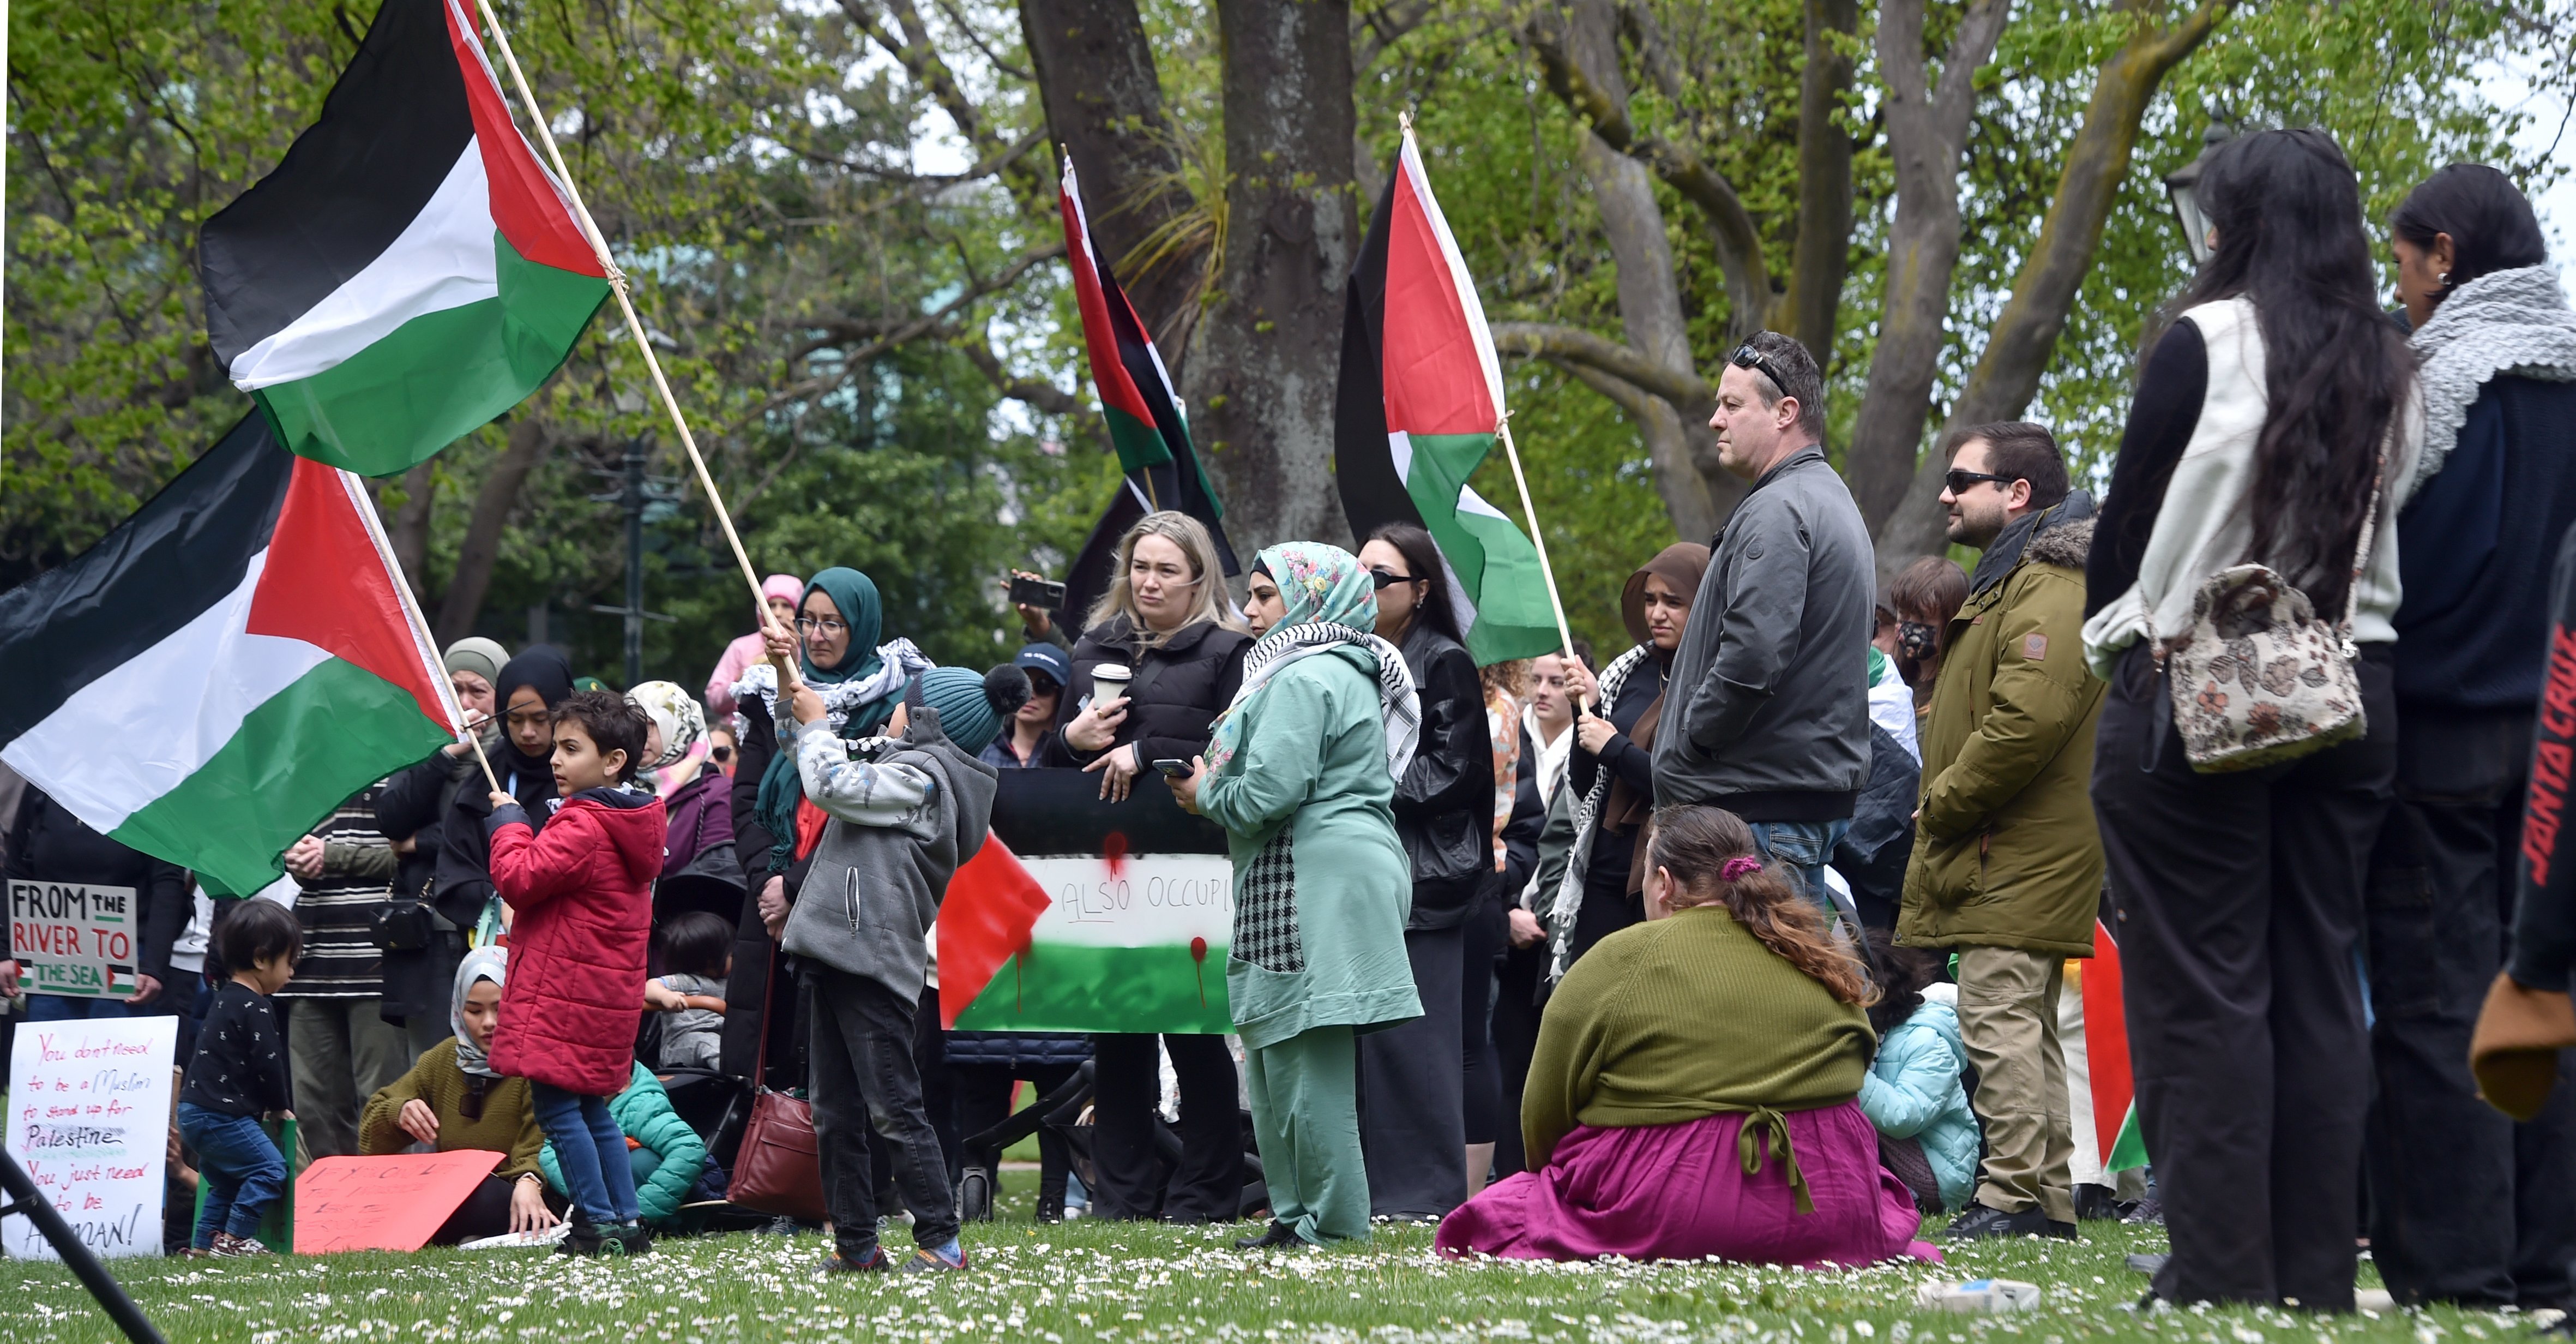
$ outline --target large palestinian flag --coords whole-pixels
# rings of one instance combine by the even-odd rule
[[[1138,514],[1127,513],[1131,496],[1148,507],[1181,511],[1205,524],[1215,542],[1224,575],[1237,575],[1240,567],[1222,525],[1222,509],[1196,455],[1178,396],[1156,349],[1114,275],[1091,229],[1074,168],[1068,157],[1060,184],[1060,208],[1090,369],[1122,471],[1133,490],[1121,489],[1068,576],[1068,614],[1078,623],[1089,607],[1084,595],[1095,597],[1106,587],[1105,567],[1117,540]]]
[[[1232,915],[1232,871],[1223,831],[1180,810],[1166,789],[1142,789],[1120,804],[1101,803],[1092,777],[1073,771],[1003,771],[993,809],[991,838],[951,879],[936,924],[942,1025],[965,1030],[1220,1033],[1232,1031],[1225,979]]]
[[[460,712],[358,477],[281,451],[263,418],[252,415],[89,551],[0,597],[0,722],[0,758],[100,833],[196,871],[212,890],[247,895],[277,878],[281,852],[348,796],[454,740]]]
[[[1350,286],[1336,412],[1335,462],[1339,493],[1357,541],[1389,522],[1410,522],[1428,529],[1441,550],[1470,651],[1480,665],[1554,651],[1561,643],[1538,555],[1528,536],[1466,483],[1494,445],[1504,406],[1499,363],[1473,282],[1427,181],[1417,144],[1409,126],[1403,134],[1398,168],[1375,212]]]
[[[403,471],[522,401],[558,367],[609,289],[602,266],[557,185],[516,128],[461,0],[384,0],[355,56],[327,97],[320,119],[298,137],[276,169],[202,226],[200,264],[211,344],[236,384],[252,395],[291,451],[371,476]]]

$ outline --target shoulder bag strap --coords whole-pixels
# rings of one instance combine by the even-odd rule
[[[2337,629],[2343,653],[2348,660],[2358,658],[2358,647],[2351,634],[2361,580],[2368,562],[2375,536],[2377,513],[2383,498],[2387,453],[2385,443],[2375,462],[2373,485],[2354,553],[2345,607]]]

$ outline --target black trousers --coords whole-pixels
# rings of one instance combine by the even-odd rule
[[[2400,1304],[2447,1300],[2467,1305],[2563,1305],[2576,1252],[2576,1089],[2560,1087],[2540,1116],[2519,1126],[2480,1100],[2467,1067],[2468,1044],[2488,987],[2503,966],[2512,925],[2513,876],[2532,741],[2530,709],[2486,713],[2402,711],[2397,799],[2375,853],[2368,905],[2368,965],[2377,1087],[2367,1135],[2373,1257]]]
[[[813,1116],[826,1201],[842,1256],[864,1262],[876,1247],[878,1210],[873,1189],[869,1133],[872,1128],[887,1143],[897,1190],[914,1216],[913,1234],[918,1245],[935,1248],[958,1236],[959,1225],[945,1161],[925,1111],[914,1053],[915,1002],[874,980],[807,962],[801,976],[812,1033],[808,1051]]]
[[[1501,1121],[1495,1139],[1494,1175],[1496,1179],[1526,1170],[1526,1156],[1521,1134],[1521,1105],[1537,1037],[1543,1005],[1541,993],[1551,952],[1545,941],[1528,948],[1510,948],[1502,959],[1492,1016],[1491,1034],[1499,1064],[1501,1095]]]
[[[1015,1083],[1026,1078],[1041,1098],[1071,1079],[1079,1069],[1075,1065],[1054,1065],[1016,1068],[1005,1064],[949,1065],[959,1129],[968,1139],[1008,1119]],[[1038,1202],[1040,1210],[1062,1214],[1071,1159],[1070,1144],[1061,1131],[1042,1124],[1036,1133],[1041,1162]],[[998,1150],[961,1146],[961,1161],[997,1170],[1001,1156]]]
[[[2138,1113],[2160,1186],[2173,1253],[2153,1285],[2169,1301],[2275,1301],[2292,1298],[2311,1310],[2352,1309],[2363,1119],[2369,1097],[2369,1063],[2356,964],[2367,863],[2394,790],[2397,726],[2386,646],[2366,646],[2360,671],[2368,735],[2262,771],[2205,775],[2192,771],[2171,721],[2164,683],[2141,646],[2122,657],[2099,722],[2092,792],[2115,899]]]
[[[1236,1067],[1222,1037],[1213,1035],[1104,1034],[1095,1036],[1093,1157],[1101,1188],[1092,1192],[1094,1217],[1197,1223],[1238,1219],[1244,1186],[1242,1130]],[[1179,1086],[1181,1159],[1168,1173],[1155,1145],[1155,1109],[1159,1095],[1158,1038],[1171,1058]]]
[[[1461,983],[1462,1107],[1464,1141],[1469,1144],[1498,1142],[1504,1124],[1501,1067],[1490,1028],[1498,960],[1507,943],[1507,919],[1500,902],[1489,896],[1481,898],[1464,926]],[[1516,1109],[1508,1122],[1517,1125]]]
[[[1465,1201],[1462,1037],[1460,976],[1465,962],[1463,926],[1439,930],[1407,930],[1403,937],[1424,1016],[1395,1027],[1358,1037],[1358,1058],[1361,1142],[1370,1191],[1372,1216],[1414,1221],[1438,1220]]]
[[[431,1245],[456,1245],[466,1241],[504,1234],[510,1230],[511,1210],[517,1179],[488,1175],[478,1184],[431,1238]],[[560,1216],[569,1211],[569,1201],[541,1187],[545,1204]]]

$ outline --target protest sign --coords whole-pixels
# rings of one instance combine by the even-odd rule
[[[295,1188],[294,1252],[300,1256],[369,1249],[409,1252],[421,1249],[506,1154],[485,1150],[459,1150],[441,1153],[327,1157],[312,1162],[297,1180]]]
[[[161,1254],[166,1150],[173,1103],[176,1018],[162,1016],[23,1024],[16,1028],[10,1071],[5,1145],[86,1247],[101,1258]],[[15,1258],[57,1258],[29,1218],[0,1218],[0,1247]]]
[[[12,952],[21,964],[24,992],[70,996],[123,998],[139,989],[137,962],[140,950],[137,892],[131,887],[15,879],[8,881]]]
[[[979,856],[952,881],[938,921],[943,1016],[960,1030],[1221,1033],[1231,1031],[1224,972],[1233,919],[1232,869],[1222,829],[1184,812],[1161,787],[1140,788],[1122,803],[1100,802],[1097,776],[1073,770],[1004,770],[993,810],[992,833],[1007,852]]]

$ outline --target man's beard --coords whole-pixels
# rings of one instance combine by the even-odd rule
[[[2000,535],[2001,527],[1988,531],[1981,531],[1972,520],[1962,514],[1950,521],[1944,532],[1946,537],[1951,543],[1977,550],[1984,550]]]

